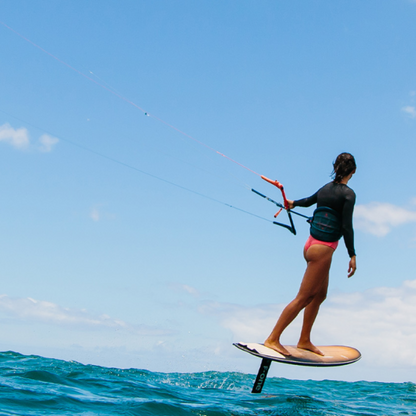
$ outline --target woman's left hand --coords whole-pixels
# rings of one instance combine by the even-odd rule
[[[352,256],[349,263],[348,274],[348,278],[352,277],[354,274],[357,268],[356,265],[356,256]]]

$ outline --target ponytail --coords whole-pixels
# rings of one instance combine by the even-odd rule
[[[342,153],[338,155],[333,165],[333,170],[332,174],[335,183],[340,183],[342,179],[348,176],[348,175],[356,170],[356,165],[354,157],[349,153]]]

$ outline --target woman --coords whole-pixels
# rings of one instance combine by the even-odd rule
[[[310,197],[295,201],[288,201],[290,210],[297,206],[306,207],[318,203],[311,224],[311,234],[304,247],[304,256],[307,263],[307,267],[297,296],[283,311],[270,335],[265,342],[264,345],[284,355],[291,355],[280,343],[280,336],[287,326],[294,320],[301,310],[305,308],[302,330],[297,347],[311,351],[320,355],[324,354],[313,345],[310,339],[311,330],[321,304],[326,299],[332,256],[338,244],[338,240],[343,236],[350,258],[348,272],[348,278],[356,272],[356,256],[354,248],[354,236],[352,222],[352,218],[355,201],[355,192],[346,185],[356,170],[355,158],[350,153],[342,153],[337,158],[333,165],[334,180],[323,187]]]

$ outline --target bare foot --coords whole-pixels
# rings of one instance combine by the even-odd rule
[[[324,354],[316,347],[310,342],[300,342],[297,344],[297,348],[298,348],[310,351],[318,355],[324,356]]]
[[[267,339],[264,343],[265,346],[274,350],[277,352],[286,356],[290,356],[291,355],[288,350],[281,345],[280,342],[269,342]]]

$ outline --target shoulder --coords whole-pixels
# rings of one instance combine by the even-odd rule
[[[328,190],[333,188],[335,184],[334,182],[330,182],[326,184],[321,187],[317,192],[321,191],[322,190]]]
[[[356,195],[353,189],[351,189],[348,185],[344,185],[345,191],[343,191],[347,194],[356,196],[354,195]]]
[[[351,188],[346,185],[344,185],[344,194],[346,198],[347,199],[353,201],[354,203],[356,199],[356,195],[355,192]]]
[[[339,183],[333,182],[333,181],[328,183],[321,188],[323,190],[327,190],[334,193],[338,198],[342,198],[346,200],[350,201],[354,203],[356,198],[355,192],[347,185]]]
[[[333,182],[329,182],[329,183],[325,185],[320,189],[323,189],[327,187],[329,188],[333,188],[338,190],[338,192],[341,192],[346,195],[351,196],[355,196],[355,192],[349,186],[345,184]]]

